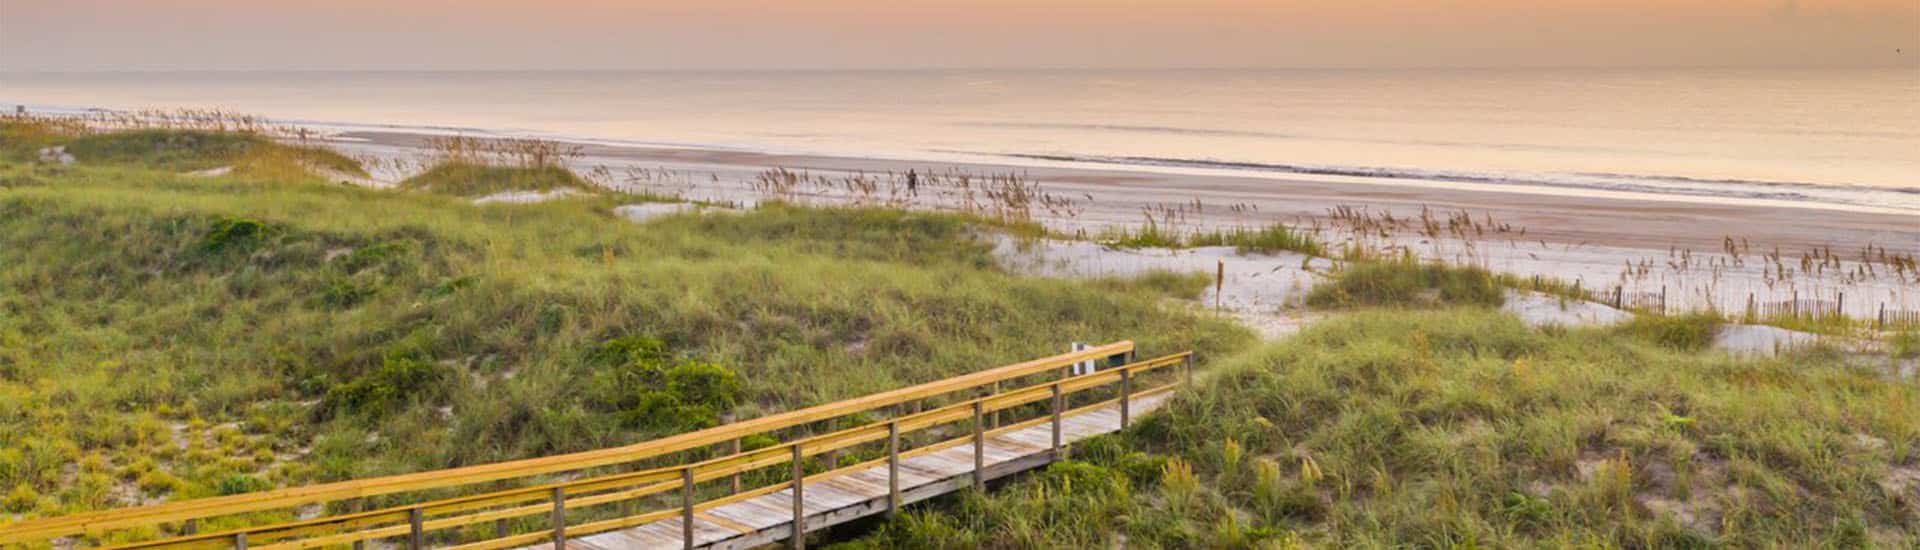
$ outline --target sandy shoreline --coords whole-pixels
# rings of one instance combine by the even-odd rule
[[[1610,245],[1663,251],[1671,247],[1701,251],[1719,250],[1727,236],[1793,252],[1818,247],[1852,250],[1868,243],[1905,253],[1920,252],[1920,217],[1895,214],[1851,212],[1684,197],[1659,200],[1582,196],[1551,190],[1478,190],[1391,183],[1327,181],[1312,178],[1174,174],[1120,169],[1032,167],[1009,164],[911,161],[655,147],[623,147],[583,144],[578,165],[662,169],[717,178],[686,178],[690,195],[726,195],[760,172],[778,168],[815,174],[904,173],[910,169],[925,173],[1022,174],[1057,194],[1091,198],[1077,219],[1058,221],[1080,227],[1143,223],[1143,208],[1198,201],[1223,207],[1189,217],[1196,226],[1307,223],[1340,206],[1365,207],[1404,216],[1417,214],[1423,206],[1442,211],[1464,211],[1527,229],[1526,238],[1550,243]],[[334,145],[353,150],[410,150],[422,147],[429,136],[395,132],[348,132]],[[1225,205],[1251,205],[1254,210],[1227,215]]]
[[[1920,312],[1920,272],[1896,272],[1883,260],[1861,261],[1869,245],[1893,255],[1920,255],[1920,217],[1765,204],[1761,201],[1676,197],[1643,198],[1604,193],[1574,194],[1562,189],[1476,188],[1437,184],[1321,180],[1310,177],[1267,177],[965,162],[932,162],[700,149],[583,144],[570,168],[612,187],[714,202],[747,203],[773,198],[830,204],[886,204],[903,196],[905,172],[981,176],[1015,174],[1072,204],[1063,208],[1033,208],[1036,220],[1064,233],[1094,235],[1109,228],[1142,226],[1151,212],[1163,229],[1184,232],[1285,223],[1312,229],[1337,248],[1347,243],[1403,248],[1427,258],[1483,266],[1497,271],[1578,283],[1584,289],[1642,304],[1655,299],[1672,311],[1710,309],[1738,314],[1751,308],[1803,311],[1837,308],[1857,318],[1874,319],[1881,311]],[[423,160],[429,135],[389,132],[352,132],[335,136],[330,145],[353,155],[378,160]],[[1447,233],[1417,230],[1423,207],[1439,218],[1464,212],[1486,232]],[[1402,225],[1387,231],[1329,215],[1337,208],[1362,209],[1375,221],[1389,211]],[[957,206],[952,188],[937,197],[923,186],[907,207],[952,209]],[[770,196],[764,182],[776,169],[802,181],[798,191]],[[419,163],[391,162],[379,179],[398,181]],[[864,193],[847,191],[852,182],[872,187]],[[1741,245],[1730,255],[1724,248],[1729,239]],[[1808,261],[1831,251],[1830,261]]]

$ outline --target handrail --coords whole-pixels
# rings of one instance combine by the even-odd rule
[[[1129,340],[953,377],[947,379],[771,415],[626,446],[458,468],[338,482],[239,495],[199,499],[155,505],[90,512],[0,525],[0,545],[180,521],[288,508],[310,504],[397,493],[439,489],[633,462],[732,441],[745,436],[785,429],[883,407],[898,405],[1062,368],[1084,361],[1131,354],[1135,345]],[[316,529],[340,528],[343,524],[380,523],[396,519],[392,510],[348,514],[281,524],[279,530],[294,530],[293,536]],[[540,486],[459,498],[432,504],[452,506],[482,498],[503,498],[502,493],[529,493],[566,484],[548,484]],[[174,542],[205,540],[250,530],[244,529],[230,533],[178,536]],[[647,479],[659,474],[656,470],[608,476]],[[420,503],[401,510],[424,508]]]

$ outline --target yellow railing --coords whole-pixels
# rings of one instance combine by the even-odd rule
[[[1133,342],[1124,341],[923,384],[620,447],[532,459],[79,514],[0,525],[0,544],[16,544],[77,535],[102,535],[122,530],[171,525],[173,535],[114,548],[225,548],[286,550],[349,545],[359,548],[367,540],[401,538],[411,549],[426,548],[429,536],[447,542],[479,537],[484,540],[454,545],[461,550],[484,550],[528,545],[632,527],[774,493],[787,488],[804,489],[805,482],[887,464],[889,468],[889,512],[900,505],[897,469],[899,460],[975,442],[975,485],[985,483],[979,467],[985,436],[1052,422],[1054,453],[1061,449],[1061,418],[1094,408],[1119,406],[1123,426],[1131,412],[1130,400],[1171,390],[1181,379],[1142,391],[1133,389],[1140,377],[1174,365],[1184,365],[1191,377],[1190,352],[1135,362]],[[540,483],[518,488],[413,503],[379,509],[200,533],[195,526],[211,519],[405,493],[483,489],[476,484],[533,478],[569,472],[579,479]],[[743,451],[741,438],[824,423],[857,414],[888,412],[889,419]],[[723,445],[722,457],[620,473],[590,472]],[[902,436],[962,422],[969,424],[971,434],[903,449]],[[791,463],[793,473],[759,488],[742,489],[744,474]],[[840,452],[884,441],[884,457],[839,468]],[[1072,395],[1119,383],[1116,398],[1069,410]],[[1049,402],[1043,416],[1000,426],[1002,413],[1040,402]],[[1122,365],[1074,377],[1067,370],[1078,362],[1124,358]],[[608,518],[569,524],[568,511],[617,505]],[[634,506],[653,504],[674,490],[681,494],[677,508],[635,513]],[[731,480],[722,497],[701,500],[700,484],[724,479]],[[922,411],[918,410],[924,401],[964,392],[986,393]],[[1058,371],[1059,376],[1002,392],[1001,385]],[[825,472],[805,475],[805,458],[826,454]],[[541,517],[537,531],[514,534],[512,520],[524,524]],[[793,525],[805,532],[796,489]],[[449,529],[467,529],[461,536],[435,536]]]

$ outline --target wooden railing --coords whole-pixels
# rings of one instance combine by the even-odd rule
[[[101,536],[139,528],[171,534],[114,548],[222,548],[287,550],[328,546],[360,548],[368,540],[397,539],[411,549],[425,548],[431,542],[465,550],[485,550],[529,545],[637,526],[769,494],[815,480],[885,463],[889,466],[889,514],[899,506],[898,461],[973,442],[978,466],[985,436],[1052,423],[1055,455],[1060,451],[1060,418],[1097,407],[1119,407],[1124,425],[1133,399],[1171,390],[1185,379],[1180,377],[1143,391],[1135,391],[1142,378],[1178,364],[1191,376],[1190,352],[1134,362],[1134,343],[1125,341],[933,382],[734,423],[627,446],[532,459],[79,514],[0,525],[0,546],[82,535]],[[384,495],[381,500],[417,502],[291,521],[267,521],[259,518],[317,504],[349,509]],[[743,438],[804,430],[824,424],[827,434],[790,436],[786,441],[755,449],[742,449]],[[1119,384],[1115,398],[1070,409],[1075,394]],[[841,468],[838,456],[882,444],[885,450],[867,450],[878,457]],[[1081,375],[1069,375],[1071,365],[1088,361],[1119,362],[1118,366]],[[888,417],[833,432],[833,421],[857,415]],[[514,480],[527,486],[433,500],[427,495],[483,491]],[[677,507],[636,513],[636,506],[656,506],[677,491]],[[965,423],[972,433],[948,439],[941,427]],[[795,490],[794,532],[803,533],[800,490]],[[1002,425],[1002,415],[1039,412],[1041,416]],[[825,455],[820,473],[806,474],[807,458]],[[199,533],[198,526],[216,522],[245,526]],[[717,447],[720,456],[697,461],[689,456]],[[743,487],[749,475],[770,482],[754,488]],[[1045,378],[1003,392],[1001,385],[1027,382],[1021,379]],[[948,400],[936,408],[919,410],[932,399]],[[975,486],[984,484],[980,467],[974,469]],[[919,447],[906,448],[914,434],[923,440]],[[703,499],[701,484],[725,479],[726,484],[711,483]],[[791,473],[764,470],[790,464]],[[692,521],[684,521],[690,547]],[[649,460],[670,464],[647,467]]]

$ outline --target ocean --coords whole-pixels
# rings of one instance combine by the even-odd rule
[[[743,72],[248,72],[0,73],[0,104],[60,113],[89,109],[218,108],[327,128],[531,136],[608,143],[910,159],[1085,165],[1277,175],[1349,176],[1448,183],[1648,192],[1712,200],[1715,196],[1772,199],[1816,207],[1867,208],[1920,214],[1920,67],[1874,69],[1418,70],[972,70]]]

